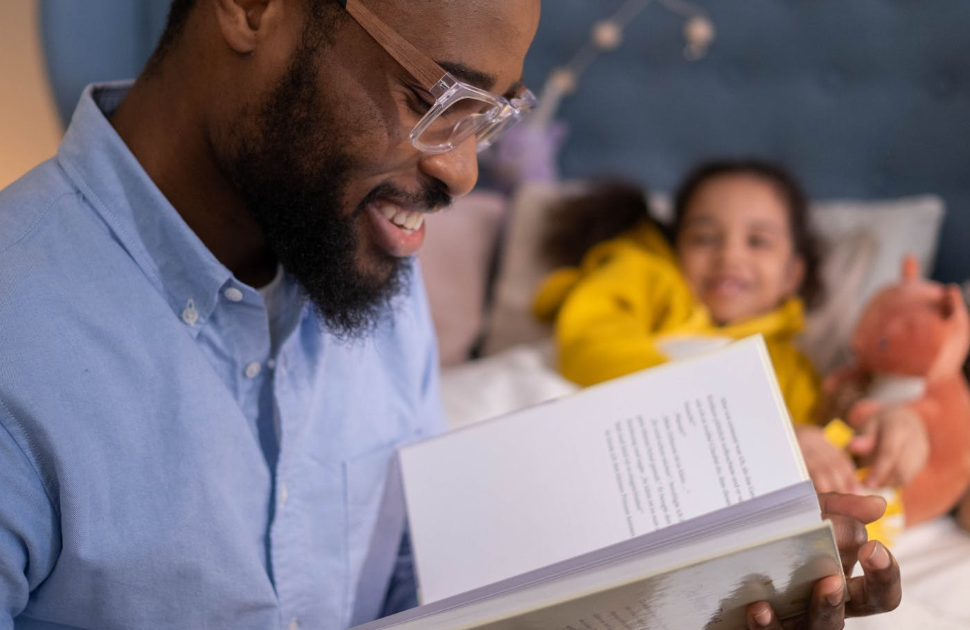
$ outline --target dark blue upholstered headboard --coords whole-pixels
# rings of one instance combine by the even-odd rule
[[[135,77],[148,59],[164,27],[170,0],[89,0],[82,2],[75,0],[39,0],[43,44],[49,73],[56,103],[63,120],[68,122],[83,88],[90,82]]]
[[[669,190],[693,163],[708,156],[757,155],[783,161],[803,180],[812,197],[884,198],[932,192],[945,198],[947,209],[935,276],[951,282],[970,277],[970,113],[970,1],[949,0],[695,0],[710,14],[718,34],[705,59],[688,63],[683,56],[682,20],[652,5],[628,28],[622,48],[600,56],[582,78],[577,93],[565,100],[559,114],[573,129],[560,162],[566,178],[617,172],[634,177],[655,190]],[[526,79],[539,89],[552,66],[564,64],[588,37],[590,25],[617,10],[623,0],[546,0],[537,39],[527,60]]]
[[[970,234],[970,29],[970,1],[951,0],[695,0],[712,16],[718,36],[705,59],[689,63],[683,59],[682,21],[652,5],[629,27],[623,48],[600,57],[582,79],[578,93],[564,101],[560,114],[573,128],[562,157],[563,175],[573,177],[610,173],[632,176],[655,190],[667,190],[696,160],[722,155],[758,155],[782,161],[803,179],[812,197],[884,198],[931,192],[943,196],[948,208],[935,275],[942,280],[970,279],[970,248],[963,245]],[[147,57],[163,25],[168,0],[97,0],[41,0],[49,66],[62,112],[69,113],[83,85],[90,80],[133,76]],[[615,11],[623,0],[546,0],[539,33],[526,65],[526,80],[539,89],[551,67],[565,63],[587,39],[591,24]]]

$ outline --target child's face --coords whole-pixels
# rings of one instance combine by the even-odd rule
[[[715,177],[701,184],[686,208],[676,246],[681,269],[694,294],[708,309],[716,323],[721,325],[737,323],[770,312],[784,300],[797,292],[804,276],[804,261],[795,254],[787,207],[783,198],[769,182],[754,175],[734,174]]]

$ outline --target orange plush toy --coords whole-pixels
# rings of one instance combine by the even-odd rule
[[[970,485],[970,391],[961,369],[970,347],[970,319],[959,288],[920,279],[916,259],[909,256],[903,261],[903,280],[884,289],[875,296],[862,314],[851,341],[857,364],[839,371],[826,380],[825,391],[837,400],[841,396],[862,397],[848,409],[848,423],[857,429],[882,406],[888,404],[905,404],[918,414],[925,424],[928,433],[930,450],[927,466],[901,490],[906,525],[912,525],[947,513],[961,500]]]

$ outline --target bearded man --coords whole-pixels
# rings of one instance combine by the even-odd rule
[[[477,177],[476,153],[527,111],[535,100],[520,82],[523,59],[538,25],[539,0],[175,0],[160,45],[136,82],[95,85],[85,91],[58,153],[0,195],[0,629],[143,628],[343,628],[406,608],[417,602],[404,511],[386,474],[395,447],[441,430],[436,349],[414,253],[424,240],[424,218],[472,189]],[[899,568],[882,547],[877,562],[864,555],[867,574],[850,583],[860,611],[878,612],[898,602]],[[848,559],[871,551],[857,535],[873,504],[836,496],[833,510]],[[821,580],[807,622],[818,628],[836,627],[846,613],[840,576]],[[750,623],[776,622],[764,604],[754,604]]]

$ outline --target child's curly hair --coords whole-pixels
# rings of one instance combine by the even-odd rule
[[[671,225],[666,226],[657,222],[648,204],[646,190],[638,184],[621,180],[603,180],[592,184],[583,194],[569,197],[550,209],[547,226],[540,245],[540,252],[545,262],[553,266],[577,266],[588,251],[597,244],[617,236],[644,221],[652,221],[674,246],[680,231],[684,214],[694,196],[703,184],[716,177],[735,175],[748,175],[764,179],[776,189],[783,199],[787,209],[795,253],[804,260],[805,272],[799,294],[808,309],[818,306],[824,297],[824,287],[819,273],[820,251],[818,240],[809,227],[807,198],[801,186],[788,170],[777,164],[759,159],[719,159],[702,162],[688,174],[677,189],[674,199],[674,215]]]
[[[646,190],[638,184],[621,180],[604,180],[591,184],[582,194],[569,196],[550,209],[540,246],[540,253],[545,262],[555,267],[579,265],[585,255],[593,246],[617,236],[641,222],[654,220],[648,207]]]

